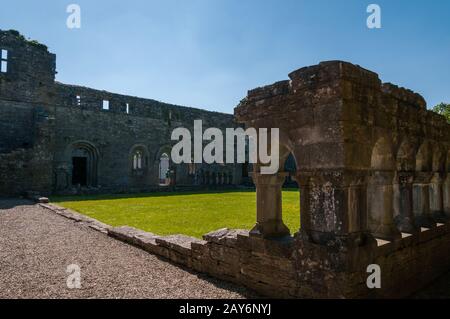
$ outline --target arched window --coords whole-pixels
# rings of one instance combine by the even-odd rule
[[[160,158],[159,169],[159,177],[160,185],[162,186],[166,186],[170,185],[170,159],[168,155],[169,154],[163,153]]]
[[[136,150],[133,155],[133,170],[139,170],[143,168],[143,155],[142,151],[138,150]]]
[[[196,168],[195,163],[189,163],[188,166],[188,174],[191,175],[195,175],[196,171]]]
[[[70,146],[70,154],[72,165],[72,185],[77,186],[97,186],[97,166],[98,152],[94,146],[86,142],[76,142]]]
[[[1,61],[0,72],[3,73],[7,73],[8,69],[8,51],[3,49],[1,51]]]

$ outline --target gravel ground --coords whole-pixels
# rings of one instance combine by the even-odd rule
[[[0,200],[0,298],[197,298],[201,299],[224,298],[258,298],[255,294],[243,288],[225,282],[183,269],[146,252],[108,237],[87,227],[47,211],[24,200]],[[450,298],[450,273],[449,273],[411,298]],[[81,270],[81,289],[68,289],[66,283],[68,275],[67,266],[72,264],[79,265]]]
[[[182,269],[141,250],[108,237],[89,228],[54,214],[23,200],[0,200],[0,298],[206,298],[238,298],[255,297],[255,295],[243,288]],[[81,289],[68,289],[66,283],[68,275],[67,266],[72,264],[80,265],[81,273]]]

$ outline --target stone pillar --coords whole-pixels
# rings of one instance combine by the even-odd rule
[[[374,171],[371,175],[367,189],[368,212],[369,228],[374,237],[391,241],[401,237],[401,233],[396,227],[394,220],[394,190],[393,181],[395,173],[390,171]]]
[[[253,229],[250,231],[250,235],[253,236],[267,238],[278,238],[290,235],[290,232],[283,222],[282,217],[282,186],[285,179],[286,173],[280,173],[273,175],[265,175],[258,173],[253,173],[252,177],[256,186],[257,200],[257,222]]]
[[[301,171],[296,174],[295,179],[299,186],[300,190],[300,215],[301,225],[300,234],[303,238],[307,238],[317,244],[327,245],[331,242],[336,242],[345,238],[348,244],[364,245],[370,241],[366,240],[371,237],[367,229],[366,206],[366,192],[365,175],[358,171],[341,170],[331,171],[326,170],[324,171]]]
[[[430,205],[430,181],[432,177],[432,174],[427,172],[416,172],[415,180],[413,187],[413,208],[416,225],[417,227],[432,228],[436,227],[436,224],[431,214]]]
[[[450,173],[448,173],[446,178],[443,184],[443,205],[444,213],[447,218],[450,218]]]
[[[413,188],[414,172],[399,172],[398,175],[396,184],[394,184],[394,212],[395,220],[397,227],[401,232],[410,233],[414,233],[418,231],[418,229],[415,223],[414,215],[413,210]]]
[[[440,222],[446,222],[448,219],[444,212],[444,208],[443,187],[444,180],[441,175],[441,174],[436,172],[431,179],[429,191],[430,191],[430,211],[432,216],[435,221]]]

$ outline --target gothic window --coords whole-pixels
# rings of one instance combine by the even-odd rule
[[[166,186],[170,185],[170,156],[165,153],[161,155],[159,163],[159,176],[160,186]]]
[[[196,166],[193,159],[191,159],[191,163],[188,164],[188,174],[191,175],[195,175],[196,173]]]
[[[1,51],[1,65],[0,69],[1,73],[6,73],[8,69],[8,51],[3,49]]]
[[[143,153],[139,150],[137,151],[135,151],[133,155],[133,170],[139,170],[143,168]]]

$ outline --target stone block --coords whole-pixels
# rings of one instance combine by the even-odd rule
[[[237,236],[239,235],[243,235],[248,234],[248,231],[244,230],[232,230],[225,228],[223,229],[219,229],[221,230],[211,232],[203,236],[204,240],[210,242],[231,247],[235,247],[237,242]]]

